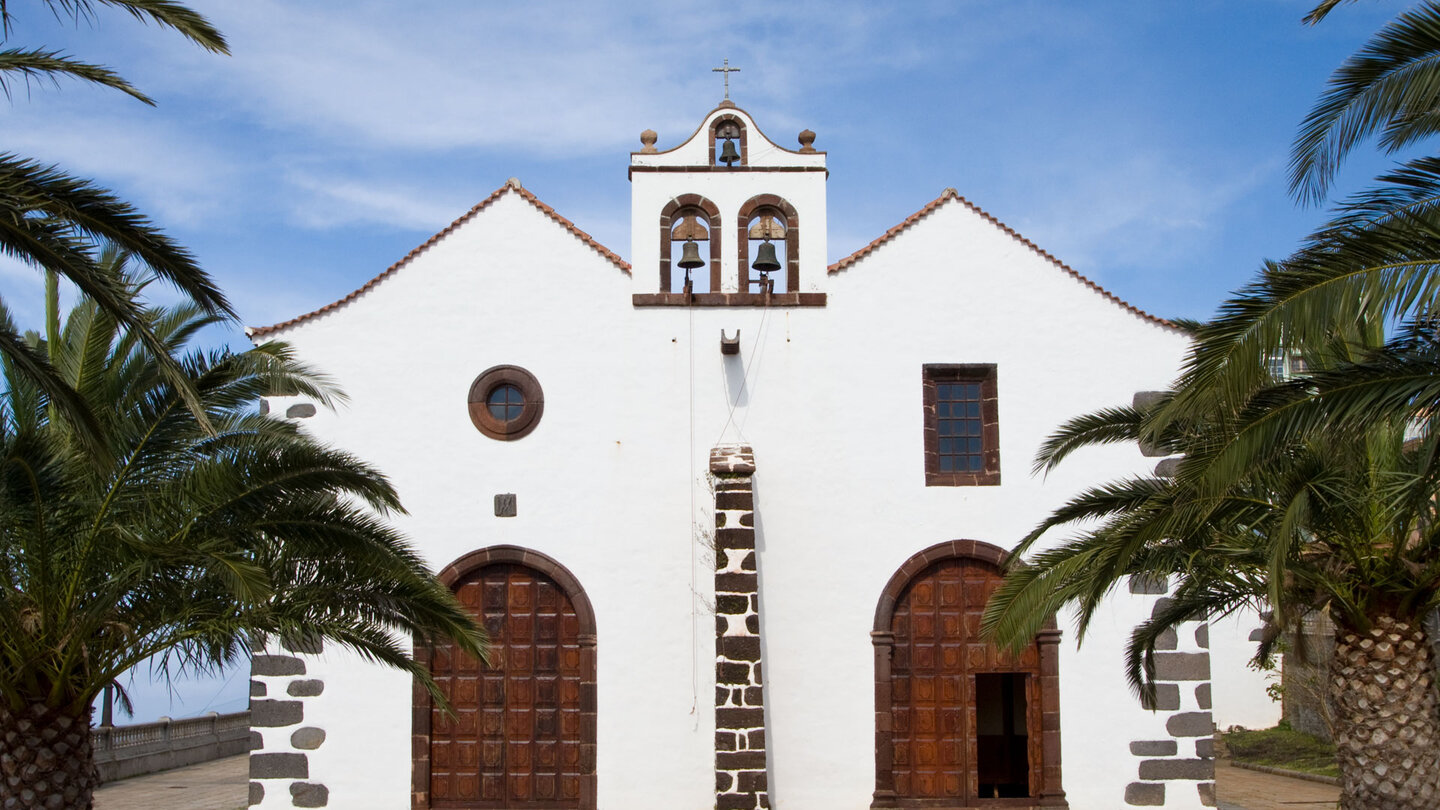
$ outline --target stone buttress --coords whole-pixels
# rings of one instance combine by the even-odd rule
[[[754,522],[753,477],[756,468],[750,446],[723,446],[712,449],[709,470],[715,478],[716,703],[715,764],[716,810],[764,810],[769,809],[757,563]]]
[[[1130,752],[1138,761],[1138,780],[1126,786],[1125,805],[1180,808],[1217,806],[1214,793],[1214,751],[1208,622],[1185,621],[1165,633],[1156,644],[1154,702],[1142,701],[1142,707],[1164,719],[1165,733],[1157,738],[1131,741]],[[1167,606],[1168,583],[1163,579],[1132,578],[1129,585],[1131,593],[1141,596],[1159,596],[1151,611],[1156,614]]]
[[[267,647],[256,649],[251,661],[250,702],[252,736],[249,763],[249,804],[270,807],[327,807],[329,798],[327,786],[310,780],[308,752],[321,747],[326,737],[324,730],[305,724],[305,705],[308,699],[319,696],[324,691],[324,681],[307,676],[306,658],[323,652],[323,639],[273,640]]]

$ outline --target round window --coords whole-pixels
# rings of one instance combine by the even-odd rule
[[[502,422],[509,422],[519,418],[523,411],[525,399],[519,388],[511,384],[506,383],[498,386],[490,392],[487,398],[488,409],[492,417]]]
[[[543,394],[537,379],[526,370],[513,365],[500,365],[488,369],[479,375],[471,385],[468,398],[469,414],[474,425],[483,435],[500,440],[513,440],[523,437],[535,428],[543,411]]]

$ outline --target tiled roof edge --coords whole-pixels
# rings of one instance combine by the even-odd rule
[[[1069,275],[1123,308],[1144,319],[1169,329],[1179,329],[1171,321],[1152,314],[1120,298],[1072,268],[994,216],[962,196],[953,188],[946,188],[942,194],[865,246],[829,266],[828,273],[835,274],[847,269],[931,213],[950,200],[957,201]]]
[[[264,337],[341,307],[367,292],[494,202],[508,191],[513,191],[541,212],[579,238],[587,245],[628,275],[632,272],[630,264],[600,243],[585,231],[541,201],[531,192],[520,185],[518,181],[511,179],[480,202],[359,288],[338,300],[312,311],[273,325],[246,328],[246,335],[252,338]]]

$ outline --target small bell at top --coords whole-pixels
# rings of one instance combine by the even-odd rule
[[[734,163],[740,160],[740,156],[735,146],[734,141],[730,139],[725,139],[723,145],[722,150],[718,160],[723,163],[728,167],[732,167]]]
[[[779,270],[781,266],[778,260],[775,246],[767,240],[760,245],[757,251],[757,258],[751,267],[764,275]]]
[[[678,266],[687,271],[701,267],[705,264],[698,251],[698,244],[692,239],[683,243],[682,254],[678,262]]]

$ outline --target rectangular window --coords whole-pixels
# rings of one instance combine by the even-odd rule
[[[992,364],[927,364],[923,368],[925,425],[924,434],[926,485],[931,486],[996,485],[1000,484],[996,366]]]

